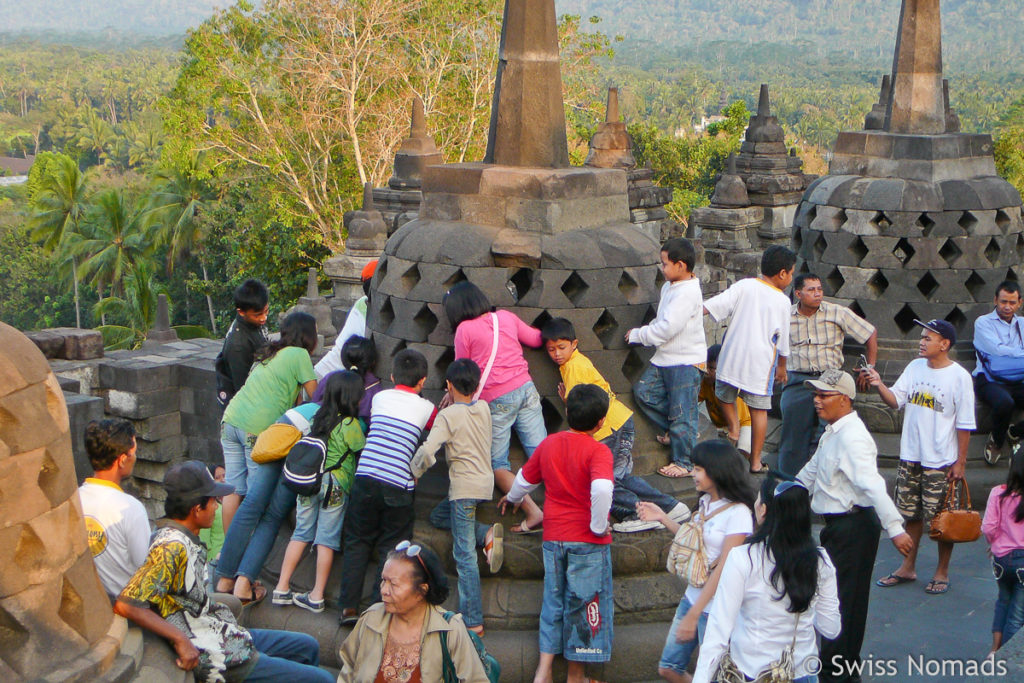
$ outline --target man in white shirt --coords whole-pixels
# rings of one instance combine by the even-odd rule
[[[823,371],[818,379],[806,381],[806,387],[814,392],[814,407],[818,416],[827,426],[811,459],[796,477],[810,491],[812,511],[823,516],[826,524],[819,538],[836,568],[842,628],[835,640],[822,639],[820,680],[826,683],[851,680],[859,669],[860,653],[865,630],[872,573],[879,542],[879,532],[883,527],[896,548],[905,556],[914,548],[914,542],[904,530],[902,516],[886,493],[886,485],[876,466],[877,448],[867,428],[853,409],[852,402],[856,395],[856,386],[852,376],[837,369]]]
[[[87,533],[89,547],[103,587],[111,598],[116,598],[146,558],[151,534],[148,516],[142,503],[121,489],[120,483],[132,473],[136,460],[137,447],[134,427],[126,420],[107,419],[89,422],[85,430],[85,447],[95,475],[86,479],[79,490]]]
[[[910,362],[892,388],[886,388],[876,369],[863,371],[888,406],[895,409],[905,408],[896,485],[896,505],[906,522],[906,528],[915,545],[899,568],[875,582],[882,587],[890,587],[916,580],[916,557],[925,524],[937,513],[948,488],[954,482],[964,478],[969,435],[976,428],[974,394],[970,373],[949,358],[949,352],[956,340],[956,329],[948,321],[935,319],[925,322],[914,320],[924,329],[919,343],[919,358]],[[934,574],[924,591],[931,595],[945,594],[949,589],[948,569],[954,544],[940,541],[938,545],[938,563]]]

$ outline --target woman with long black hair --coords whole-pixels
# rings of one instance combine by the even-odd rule
[[[989,496],[982,526],[982,530],[990,546],[994,574],[997,581],[998,592],[992,628],[992,653],[997,650],[1024,625],[1024,584],[1021,579],[1024,568],[1024,452],[1015,448],[1011,458],[1006,484],[994,487]]]
[[[753,528],[752,510],[757,494],[745,459],[728,441],[717,439],[698,444],[692,452],[694,482],[700,497],[694,519],[700,520],[705,556],[711,571],[703,587],[688,586],[678,607],[659,661],[659,676],[673,683],[689,683],[688,665],[694,651],[703,639],[709,612],[715,597],[723,562],[732,549],[742,544]],[[662,509],[653,503],[641,502],[637,504],[638,517],[646,521],[658,521],[674,534],[680,527]]]
[[[761,673],[771,670],[788,670],[794,683],[816,683],[818,668],[815,630],[828,639],[837,637],[841,627],[835,570],[824,549],[817,546],[812,535],[811,512],[808,491],[798,481],[777,484],[767,479],[762,486],[756,510],[764,510],[764,520],[742,547],[730,553],[723,566],[716,596],[694,676],[694,682],[757,680]]]

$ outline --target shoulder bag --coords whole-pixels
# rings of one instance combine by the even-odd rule
[[[794,679],[794,661],[795,643],[798,632],[798,627],[801,614],[797,612],[791,643],[783,651],[779,659],[772,662],[755,677],[752,683],[791,683]],[[721,656],[712,679],[718,683],[749,683],[749,679],[739,670],[727,649]]]
[[[676,533],[670,546],[666,566],[668,571],[686,580],[690,586],[700,588],[706,583],[711,569],[708,564],[703,540],[703,527],[706,522],[721,512],[738,504],[733,502],[721,507],[705,517],[699,505],[697,513],[692,520],[682,523]]]

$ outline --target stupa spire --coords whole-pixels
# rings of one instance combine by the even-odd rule
[[[891,92],[886,115],[884,130],[894,133],[913,134],[943,134],[947,131],[943,91],[940,0],[903,0],[893,63]]]
[[[485,163],[526,167],[569,167],[569,161],[561,83],[557,27],[554,0],[506,0],[500,41],[498,66],[492,108]]]

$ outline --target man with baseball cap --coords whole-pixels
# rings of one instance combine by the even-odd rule
[[[206,589],[206,550],[197,533],[212,524],[218,505],[218,497],[234,492],[232,486],[215,481],[204,463],[187,461],[170,467],[164,481],[166,492],[165,511],[167,518],[159,521],[146,559],[121,593],[114,607],[115,612],[169,641],[177,656],[176,663],[181,669],[193,671],[197,681],[319,681],[329,683],[335,680],[328,672],[319,668],[319,643],[309,635],[285,631],[246,629],[238,625],[228,606],[211,601]]]
[[[314,367],[318,380],[322,379],[332,372],[346,369],[342,361],[341,351],[346,341],[353,336],[366,336],[366,322],[370,290],[370,284],[378,263],[378,259],[373,259],[366,264],[361,272],[361,281],[364,295],[355,302],[347,315],[344,325],[338,335],[332,348]]]
[[[818,378],[805,381],[805,387],[814,393],[814,407],[818,417],[827,426],[810,460],[800,471],[796,478],[810,491],[812,510],[824,518],[825,526],[820,535],[821,544],[828,552],[836,568],[842,629],[836,640],[822,638],[821,651],[822,669],[819,676],[823,682],[848,681],[859,671],[860,653],[865,630],[873,567],[879,544],[879,532],[883,527],[897,549],[905,556],[914,548],[914,542],[904,530],[902,516],[887,494],[885,482],[877,470],[877,448],[870,433],[853,408],[856,386],[852,375],[837,369],[823,371]]]
[[[955,328],[949,321],[933,319],[926,322],[914,321],[923,328],[919,344],[919,358],[910,362],[891,389],[885,386],[878,372],[872,368],[865,373],[886,404],[895,409],[905,408],[896,486],[896,505],[906,522],[906,528],[915,543],[899,568],[876,582],[881,587],[895,586],[916,580],[916,558],[924,526],[938,511],[949,484],[964,477],[969,435],[975,428],[975,398],[970,374],[948,356],[956,338]],[[946,593],[950,586],[948,570],[953,544],[939,541],[938,546],[938,563],[934,575],[925,588],[926,593],[936,595]]]

